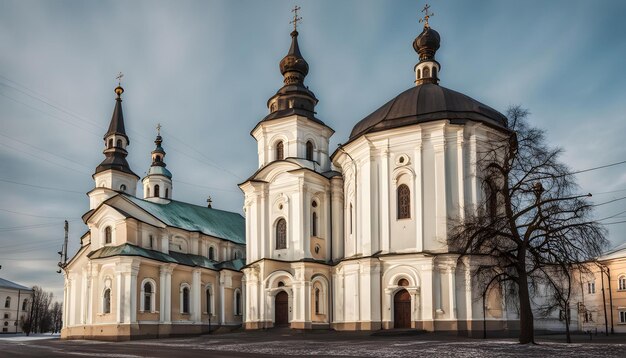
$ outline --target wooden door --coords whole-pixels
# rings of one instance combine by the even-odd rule
[[[289,325],[288,299],[288,294],[284,291],[280,291],[275,297],[275,326],[280,326]]]
[[[394,328],[411,328],[411,300],[410,295],[407,290],[402,290],[397,292],[394,297]]]

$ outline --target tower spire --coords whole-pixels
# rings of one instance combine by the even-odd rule
[[[126,149],[130,142],[125,130],[124,119],[122,107],[122,101],[121,94],[125,91],[121,86],[121,78],[124,76],[120,73],[116,78],[118,79],[118,86],[114,89],[117,96],[113,113],[108,129],[103,138],[105,142],[105,150],[103,151],[105,158],[101,164],[96,168],[96,174],[109,169],[114,169],[135,176],[137,175],[132,171],[126,159],[128,153]]]
[[[318,101],[313,92],[308,89],[304,82],[309,70],[309,65],[301,53],[298,42],[298,36],[297,25],[303,18],[297,15],[300,7],[296,6],[291,10],[294,13],[293,20],[289,22],[294,25],[294,30],[290,33],[291,39],[291,44],[287,55],[280,61],[279,66],[280,72],[284,77],[283,81],[284,85],[275,95],[268,100],[268,107],[271,113],[268,117],[275,118],[293,114],[297,110],[301,116],[314,117],[314,108]]]
[[[165,199],[169,200],[172,196],[172,174],[166,167],[165,159],[166,153],[162,146],[163,140],[160,132],[162,127],[159,122],[156,127],[157,135],[154,142],[155,144],[155,148],[151,153],[152,162],[146,176],[141,180],[144,187],[144,198],[154,201],[161,202]]]
[[[440,34],[430,27],[429,20],[435,14],[430,12],[429,13],[430,5],[426,4],[424,8],[420,11],[424,13],[424,16],[419,19],[419,22],[424,24],[423,30],[419,36],[417,36],[413,43],[414,50],[418,53],[419,61],[415,68],[416,78],[415,82],[417,86],[425,83],[438,84],[439,79],[438,74],[441,66],[435,59],[435,55],[440,46]]]

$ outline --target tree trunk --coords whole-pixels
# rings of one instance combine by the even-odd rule
[[[519,293],[520,315],[520,329],[519,342],[522,344],[534,343],[534,326],[533,315],[531,307],[529,292],[527,275],[525,269],[519,270]]]
[[[570,311],[569,302],[566,302],[565,307],[565,318],[566,338],[566,342],[568,343],[572,343],[570,331]]]

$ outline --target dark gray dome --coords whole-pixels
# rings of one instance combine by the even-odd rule
[[[454,123],[469,120],[477,121],[501,128],[507,129],[507,118],[502,114],[492,108],[481,103],[463,94],[434,84],[426,83],[412,88],[405,91],[375,111],[355,125],[350,135],[350,140],[368,132],[374,132],[437,120],[447,119]]]

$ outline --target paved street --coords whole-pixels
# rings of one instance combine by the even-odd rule
[[[288,331],[270,331],[268,332],[251,332],[193,337],[125,342],[63,341],[57,338],[28,340],[23,337],[0,336],[0,357],[61,357],[76,356],[128,358],[135,357],[274,357],[303,355],[329,357],[337,356],[348,357],[419,357],[424,356],[447,357],[521,357],[528,356],[573,357],[626,357],[626,336],[614,336],[609,339],[602,337],[596,337],[590,342],[586,336],[575,336],[575,343],[569,345],[556,341],[563,338],[558,336],[538,337],[538,345],[518,345],[514,339],[490,339],[486,340],[427,334],[399,336],[373,336],[363,333],[312,332],[304,334]]]

